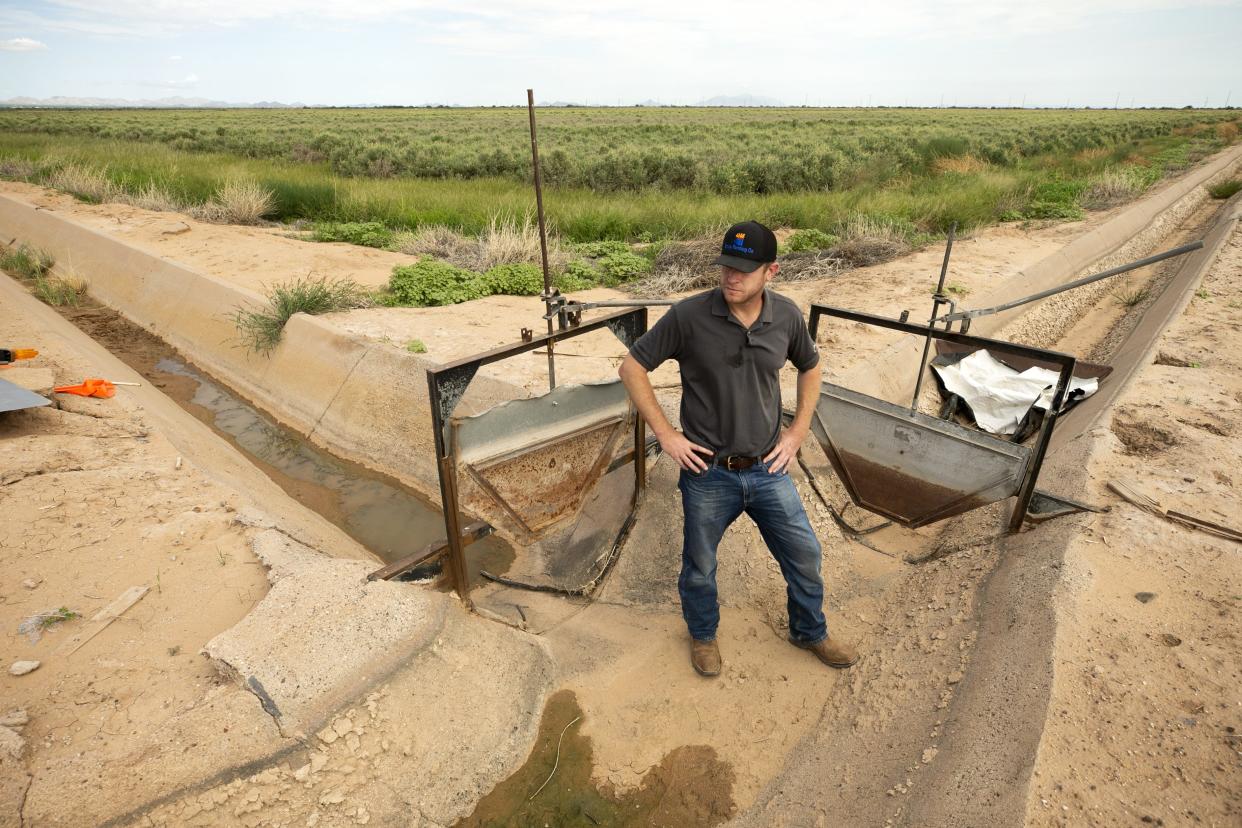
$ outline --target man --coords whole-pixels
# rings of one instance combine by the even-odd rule
[[[691,663],[702,676],[718,676],[722,662],[716,640],[719,612],[716,583],[717,547],[728,526],[744,511],[754,520],[786,580],[791,644],[810,650],[830,667],[848,667],[858,659],[854,648],[828,635],[822,607],[821,548],[787,471],[807,433],[819,393],[821,373],[817,349],[794,302],[766,288],[778,272],[776,236],[764,225],[751,221],[729,227],[716,263],[721,266],[721,287],[681,300],[635,344],[618,371],[631,397],[666,454],[679,465],[684,517],[682,568],[678,583],[684,616],[691,636]],[[682,392],[680,432],[673,428],[658,405],[648,374],[670,357],[679,361]],[[789,429],[782,429],[779,371],[788,359],[798,370],[796,415]]]

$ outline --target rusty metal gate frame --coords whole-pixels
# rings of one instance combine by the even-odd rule
[[[426,371],[447,544],[431,549],[419,562],[428,562],[447,557],[450,580],[462,602],[471,607],[469,578],[464,557],[464,548],[491,530],[481,531],[478,523],[462,528],[457,475],[451,434],[447,433],[453,413],[480,367],[546,346],[552,351],[555,343],[604,328],[611,330],[629,349],[647,329],[647,310],[644,306],[614,313],[571,328],[535,335],[523,341],[453,361]],[[645,443],[645,424],[641,416],[634,415],[634,449],[619,462],[635,461],[634,489],[630,507],[631,517],[646,484]],[[606,445],[613,446],[620,432],[614,425],[614,433]],[[603,464],[597,462],[593,470],[615,467],[607,465],[607,452]],[[557,435],[545,443],[552,445],[566,435]]]
[[[821,315],[968,346],[987,349],[998,353],[1021,357],[1055,366],[1059,374],[1051,403],[1044,417],[1022,480],[1018,488],[1016,502],[1008,524],[1010,534],[1020,530],[1035,492],[1035,485],[1044,460],[1056,421],[1060,414],[1074,369],[1076,360],[1072,355],[936,328],[934,324],[920,325],[894,319],[813,303],[810,308],[809,331],[813,341],[817,341],[818,328]],[[844,475],[842,462],[831,447],[825,447],[833,466],[839,475]],[[903,412],[911,421],[927,416],[913,410]]]

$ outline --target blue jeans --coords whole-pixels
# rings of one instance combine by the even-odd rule
[[[715,639],[719,618],[716,578],[718,545],[726,529],[745,511],[756,524],[773,557],[777,560],[787,585],[787,604],[791,637],[801,643],[816,643],[828,637],[823,608],[824,589],[820,569],[822,548],[811,527],[796,488],[787,473],[769,474],[765,464],[759,461],[747,469],[731,471],[714,464],[701,474],[681,471],[679,485],[682,494],[684,515],[682,568],[678,583],[684,617],[692,638],[706,642]]]

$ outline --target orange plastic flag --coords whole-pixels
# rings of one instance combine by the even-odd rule
[[[54,392],[72,394],[89,397],[112,398],[115,393],[115,385],[110,381],[100,378],[88,378],[78,385],[56,387]]]

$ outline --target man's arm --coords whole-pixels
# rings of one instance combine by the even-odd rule
[[[775,447],[764,459],[770,473],[778,473],[786,470],[788,466],[795,458],[802,443],[809,432],[811,419],[820,394],[822,369],[818,361],[813,367],[798,374],[797,389],[797,403],[794,419],[789,428],[783,429]]]
[[[620,367],[619,374],[640,415],[644,419],[659,442],[664,453],[673,458],[681,468],[691,471],[701,471],[707,468],[707,462],[697,452],[710,456],[711,450],[693,443],[671,425],[658,402],[649,378],[649,373],[633,356],[627,355]],[[806,420],[809,424],[809,413]]]

